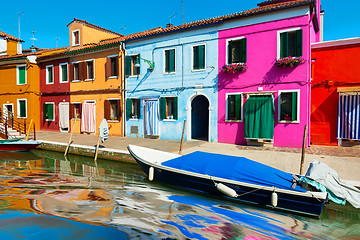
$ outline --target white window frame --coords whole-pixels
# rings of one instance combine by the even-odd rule
[[[230,93],[226,93],[225,96],[226,109],[225,114],[225,122],[243,122],[244,120],[244,93],[242,92],[232,92]],[[241,95],[241,110],[240,115],[241,119],[239,120],[230,120],[228,114],[228,97],[231,95]]]
[[[167,74],[165,75],[172,74],[176,74],[176,70],[177,63],[176,58],[176,48],[166,48],[168,49],[164,49],[163,52],[163,74]],[[175,50],[174,54],[175,66],[174,70],[175,70],[174,72],[166,72],[166,56],[165,52],[168,50],[172,50],[173,49]]]
[[[17,81],[17,85],[26,85],[27,83],[27,70],[26,65],[20,65],[16,66],[17,70],[16,71]],[[25,82],[24,84],[20,84],[19,81],[19,68],[21,67],[25,67]]]
[[[199,44],[195,44],[191,46],[191,71],[193,72],[197,72],[206,70],[206,55],[207,57],[206,50],[206,43],[201,43]],[[192,68],[194,67],[194,61],[193,63],[194,59],[193,57],[194,53],[194,47],[198,46],[202,46],[203,44],[205,48],[204,49],[204,68],[202,69],[196,69]],[[176,66],[175,64],[175,68],[176,70]],[[176,57],[175,58],[176,60]]]
[[[72,62],[71,64],[73,68],[74,63],[75,64],[79,64],[79,77],[80,75],[80,62],[82,61],[75,61],[77,62]],[[79,79],[74,79],[70,82],[81,82],[81,80]],[[75,72],[73,70],[73,78],[75,76]],[[71,71],[70,72],[71,74]]]
[[[87,65],[88,62],[93,62],[93,78],[87,78],[83,81],[94,81],[95,79],[95,59],[88,59],[84,61]],[[88,76],[88,69],[86,65],[87,72],[86,73]]]
[[[228,53],[229,48],[228,46],[230,41],[239,40],[243,39],[246,37],[244,36],[240,36],[242,37],[238,37],[226,39],[226,60],[225,58],[226,62],[226,65],[229,65],[233,63],[229,63],[228,61],[229,57],[228,59],[229,51]],[[239,64],[243,64],[245,63],[241,63]]]
[[[109,58],[110,58],[110,59],[115,57],[119,57],[119,55],[117,54],[113,55],[110,55],[106,57]],[[109,76],[108,79],[114,78],[118,78],[119,76],[120,75],[115,75],[113,76]],[[120,68],[120,64],[118,62],[118,68]],[[118,73],[119,71],[121,69],[118,69]],[[110,66],[111,68],[111,63]]]
[[[302,30],[301,29],[300,27],[295,27],[297,28],[293,28],[281,30],[277,31],[277,60],[280,59],[280,51],[281,47],[280,42],[280,37],[281,33],[288,32],[293,32],[298,30]]]
[[[59,64],[59,82],[62,83],[68,83],[69,81],[69,64],[67,63],[63,63]],[[66,66],[67,68],[67,77],[66,81],[62,81],[62,66]]]
[[[17,118],[26,119],[28,114],[27,101],[27,99],[17,99]],[[26,111],[25,109],[26,112],[25,117],[20,117],[20,101],[25,101],[25,105],[26,109],[25,107]]]
[[[47,65],[46,68],[46,83],[47,85],[52,84],[54,84],[54,66],[52,65]],[[52,78],[53,82],[50,83],[49,81],[49,77],[48,74],[49,68],[52,68]]]
[[[79,46],[80,44],[80,30],[78,29],[74,30],[72,32],[71,38],[72,36],[72,46]],[[79,39],[79,43],[77,44],[75,44],[75,40],[74,35],[75,32],[78,32]]]
[[[278,93],[278,123],[300,123],[300,89],[296,89],[292,90],[279,90]],[[297,120],[291,121],[293,120],[280,120],[281,110],[281,94],[284,93],[293,93],[291,92],[296,92],[297,94]]]
[[[13,116],[14,114],[14,104],[12,103],[4,103],[3,106],[4,111],[6,108],[7,110],[6,106],[12,106],[12,112],[11,112]]]
[[[46,121],[54,121],[55,119],[55,102],[46,102],[43,104],[52,104],[53,106],[53,119],[43,119]]]

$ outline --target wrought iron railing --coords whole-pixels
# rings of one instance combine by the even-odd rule
[[[7,139],[9,138],[8,132],[8,128],[10,128],[13,130],[15,130],[21,134],[22,134],[26,135],[27,131],[26,126],[26,119],[21,120],[17,119],[16,120],[14,116],[11,112],[5,111],[3,111],[0,107],[0,125],[2,125],[0,128],[0,137]]]

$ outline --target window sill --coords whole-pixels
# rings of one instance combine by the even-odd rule
[[[190,71],[195,72],[203,72],[207,69],[205,68],[203,69],[193,69]]]
[[[115,123],[119,123],[121,121],[117,120],[107,120],[107,122]]]
[[[85,79],[84,81],[87,82],[96,80],[94,79]]]
[[[70,82],[81,82],[81,80],[73,80]]]
[[[50,85],[54,84],[54,82],[50,83],[47,82],[46,85]]]
[[[137,78],[141,75],[131,75],[127,77],[133,77],[133,78],[137,77]]]
[[[136,121],[140,119],[137,118],[129,118],[130,121]]]
[[[243,120],[225,120],[225,122],[234,123],[239,122],[243,122]]]
[[[27,117],[17,117],[17,119],[27,119]]]
[[[81,120],[81,118],[73,118],[70,120]]]
[[[107,77],[107,79],[114,79],[120,77],[118,76],[111,76]]]
[[[296,120],[295,121],[287,120],[282,120],[278,121],[278,123],[282,123],[286,124],[284,123],[289,124],[287,123],[295,124],[299,124],[300,122]]]
[[[24,86],[22,85],[27,85],[27,83],[21,84],[17,83],[17,85]]]
[[[68,83],[70,81],[62,81],[59,83]]]
[[[50,121],[54,121],[54,119],[45,119],[46,122]]]
[[[176,122],[178,120],[174,119],[163,119],[164,122]]]
[[[167,75],[177,74],[175,73],[177,72],[165,72],[162,74]]]

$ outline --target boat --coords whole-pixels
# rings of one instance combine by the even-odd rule
[[[19,139],[10,139],[8,140],[0,140],[0,152],[7,151],[28,151],[33,149],[40,145],[42,143],[39,141],[26,141]]]
[[[210,194],[230,200],[246,203],[281,211],[285,211],[308,216],[317,217],[321,215],[324,206],[328,201],[328,193],[319,191],[315,189],[307,189],[299,183],[301,176],[285,172],[251,160],[244,157],[238,157],[197,151],[186,155],[181,155],[138,146],[130,145],[128,147],[129,152],[147,175],[150,181],[156,181],[176,187],[201,193]]]

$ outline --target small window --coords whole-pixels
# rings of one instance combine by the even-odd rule
[[[117,100],[105,100],[104,105],[104,118],[107,120],[119,121],[120,119],[121,114],[120,107],[120,100],[116,99]]]
[[[164,72],[167,73],[174,73],[176,68],[175,65],[175,49],[169,49],[164,51]]]
[[[76,46],[80,44],[80,39],[79,30],[76,30],[72,32],[72,46]]]
[[[177,97],[161,97],[160,100],[160,118],[163,119],[175,119],[175,121],[178,117],[178,110],[177,101]]]
[[[227,55],[228,57],[227,62],[228,64],[237,63],[245,63],[247,60],[247,39],[245,38],[239,38],[241,39],[228,40],[227,43],[228,44],[227,49]]]
[[[22,85],[26,84],[26,65],[21,65],[23,66],[17,66],[17,85]]]
[[[82,104],[80,103],[73,103],[71,104],[70,105],[70,113],[69,115],[70,119],[81,119],[82,108]]]
[[[106,77],[117,77],[119,74],[119,68],[118,66],[119,58],[118,56],[114,56],[112,57],[107,57],[105,68],[106,72]]]
[[[140,75],[140,55],[138,54],[136,55],[126,56],[125,59],[125,76],[131,76]]]
[[[205,69],[205,45],[196,45],[198,46],[193,46],[193,70],[201,70]]]
[[[60,64],[59,66],[60,70],[59,68],[59,74],[60,82],[63,83],[68,82],[68,64],[66,63],[64,64]]]
[[[279,56],[280,58],[292,56],[290,57],[298,57],[302,56],[303,38],[303,33],[301,29],[297,30],[283,32],[280,32],[280,52]]]
[[[17,102],[17,112],[18,118],[26,118],[27,116],[27,100],[25,99],[18,99]]]
[[[242,111],[243,106],[242,99],[242,94],[230,94],[228,95],[227,96],[227,115],[226,120],[229,121],[241,121],[243,120]]]
[[[279,105],[280,109],[279,114],[280,112],[279,120],[282,121],[299,121],[298,117],[299,101],[299,91],[290,91],[288,92],[280,92],[279,97]]]
[[[54,119],[55,112],[54,103],[45,103],[43,106],[43,116],[44,120],[49,121],[53,121]]]
[[[86,61],[86,75],[87,73],[86,79],[94,79],[94,61],[92,60],[90,61]]]
[[[128,98],[126,101],[126,118],[129,119],[140,119],[140,99],[138,99]]]
[[[53,67],[52,65],[50,66],[46,66],[46,84],[53,84],[54,82],[54,74]]]
[[[81,64],[77,63],[74,63],[73,66],[73,76],[72,76],[74,81],[79,80],[80,80],[80,76],[79,65]]]

